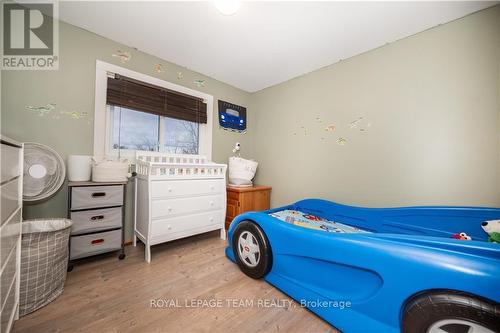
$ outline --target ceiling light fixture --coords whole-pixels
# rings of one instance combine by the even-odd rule
[[[215,6],[220,13],[224,15],[232,15],[236,13],[240,7],[241,3],[237,0],[215,0],[214,3]]]

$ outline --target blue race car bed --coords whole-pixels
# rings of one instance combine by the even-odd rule
[[[254,278],[263,278],[330,323],[344,332],[500,332],[500,244],[488,242],[481,225],[484,221],[500,219],[500,208],[448,207],[367,208],[346,206],[322,200],[310,199],[269,211],[244,213],[235,218],[229,227],[226,255],[239,266],[244,273]],[[471,241],[452,239],[453,235],[462,231],[472,237]]]

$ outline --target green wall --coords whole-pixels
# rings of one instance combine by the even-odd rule
[[[250,94],[223,83],[67,24],[60,23],[60,69],[56,71],[2,71],[1,132],[20,141],[32,141],[50,145],[65,157],[69,154],[92,154],[95,65],[96,59],[111,63],[211,94],[215,100],[223,99],[248,107],[249,133],[243,135],[220,130],[215,119],[217,106],[214,111],[213,158],[216,162],[226,162],[236,140],[243,144],[243,156],[260,161],[256,182],[273,186],[272,205],[277,206],[307,197],[321,197],[348,204],[371,206],[390,206],[427,204],[500,206],[500,6],[496,6],[335,64],[278,85]],[[46,202],[25,206],[24,217],[66,216],[67,190],[63,188],[58,194]],[[27,110],[26,105],[39,106],[54,102],[57,110],[86,112],[90,115],[77,120],[64,114],[57,119]],[[127,219],[127,240],[132,238],[132,204],[129,195]],[[118,50],[130,52],[132,59],[124,64],[111,55]],[[206,86],[198,89],[192,82],[196,79],[206,79]],[[364,117],[357,127],[350,129],[348,123],[360,117]],[[163,63],[164,73],[156,73],[154,65]],[[329,124],[336,125],[333,133],[323,130]],[[340,136],[348,140],[343,146],[335,142]],[[184,79],[177,79],[177,71],[183,71]]]
[[[500,5],[395,42],[253,94],[250,107],[257,115],[252,133],[255,159],[259,160],[258,183],[273,185],[272,206],[278,206],[308,197],[321,197],[348,204],[370,206],[428,205],[426,204],[500,206],[500,127],[499,122],[500,100]],[[359,117],[364,117],[357,127],[350,129],[348,124]],[[330,124],[336,125],[335,131],[329,133],[323,129]],[[343,147],[335,142],[341,136],[348,140]]]
[[[227,163],[227,158],[231,155],[235,142],[240,141],[244,149],[249,149],[249,135],[230,132],[219,129],[216,116],[218,98],[248,107],[250,94],[221,82],[136,50],[68,24],[60,22],[60,66],[58,71],[2,71],[1,133],[22,142],[30,141],[45,144],[53,148],[65,158],[70,154],[93,154],[93,126],[95,75],[96,59],[114,64],[213,95],[214,99],[213,161]],[[45,202],[32,205],[26,203],[23,212],[25,218],[66,216],[67,208],[67,190],[64,186],[56,195]],[[50,103],[56,103],[56,115],[58,111],[71,112],[87,112],[89,116],[76,119],[63,113],[56,120],[50,115],[40,116],[35,112],[27,110],[25,106],[42,106]],[[130,241],[132,233],[132,199],[133,186],[129,186],[129,193],[126,234],[126,239]],[[132,58],[126,63],[121,63],[120,59],[112,56],[118,50],[130,52]],[[198,88],[193,81],[199,79],[206,80],[205,87]],[[165,72],[157,73],[154,66],[160,62]],[[252,131],[252,115],[249,111],[249,130]],[[183,73],[183,79],[176,78],[179,71]]]

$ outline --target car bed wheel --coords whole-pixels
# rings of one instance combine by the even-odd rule
[[[271,249],[267,238],[261,228],[253,222],[249,221],[242,221],[237,226],[233,235],[232,242],[232,246],[238,266],[247,275],[253,278],[257,279],[261,278],[267,274],[271,268],[272,258]]]
[[[431,294],[419,297],[413,300],[406,306],[402,324],[404,333],[419,333],[423,332],[432,333],[491,333],[500,332],[500,309],[498,306],[483,300],[458,292],[444,292]]]

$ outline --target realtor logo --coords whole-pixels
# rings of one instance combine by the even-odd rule
[[[4,3],[2,7],[3,30],[2,37],[2,57],[1,66],[2,70],[12,69],[15,70],[49,70],[58,69],[58,36],[57,3],[53,2],[38,2],[36,3]]]

